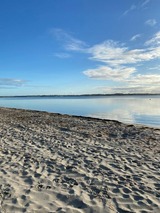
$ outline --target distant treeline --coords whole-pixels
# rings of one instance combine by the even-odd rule
[[[131,93],[126,94],[120,93],[117,93],[113,94],[89,94],[73,95],[27,95],[11,96],[0,96],[0,98],[11,98],[15,97],[16,98],[21,97],[19,98],[25,97],[23,98],[28,97],[85,97],[100,96],[136,96],[134,95],[138,96],[145,95],[145,96],[150,95],[160,95],[160,94],[155,93],[157,94],[144,93],[140,93],[136,94],[135,92],[135,94],[133,93],[129,94]]]

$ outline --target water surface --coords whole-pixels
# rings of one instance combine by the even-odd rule
[[[53,112],[65,114],[86,116],[95,117],[105,119],[119,120],[125,123],[144,124],[150,126],[155,126],[160,127],[160,95],[148,95],[136,96],[97,96],[87,97],[83,96],[71,97],[26,97],[0,98],[0,107],[9,107],[16,108],[37,110],[44,111]]]

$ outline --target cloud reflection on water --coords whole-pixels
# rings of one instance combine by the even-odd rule
[[[91,113],[88,116],[100,118],[105,119],[119,120],[119,121],[127,123],[140,123],[148,125],[159,126],[160,126],[160,99],[153,96],[154,97],[123,97],[100,99],[98,100],[99,104],[104,106],[103,108],[103,112]],[[106,109],[105,111],[105,107],[106,105]]]

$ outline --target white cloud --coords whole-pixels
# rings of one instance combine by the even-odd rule
[[[158,32],[149,40],[145,42],[145,45],[148,46],[159,46],[160,44],[160,31]]]
[[[120,81],[128,78],[137,70],[133,67],[123,67],[113,68],[105,66],[101,66],[96,69],[89,69],[83,72],[86,75],[91,78],[96,79],[109,80]]]
[[[18,87],[22,86],[27,82],[24,80],[18,79],[4,78],[0,78],[0,88],[1,86],[5,87],[3,86],[7,87],[10,86],[14,87]]]
[[[96,45],[88,49],[88,53],[92,54],[91,55],[91,59],[94,60],[98,61],[103,62],[110,66],[117,66],[130,64],[134,64],[138,62],[149,61],[153,59],[160,58],[160,47],[151,47],[144,49],[135,49],[129,50],[129,48],[116,42],[112,41],[106,41],[101,44]]]
[[[95,45],[92,47],[88,49],[88,53],[92,54],[91,59],[98,61],[104,62],[109,64],[112,65],[122,64],[122,56],[128,48],[124,47],[116,42],[111,40],[109,40],[99,44]]]
[[[151,26],[152,27],[156,25],[157,23],[158,22],[154,19],[150,19],[146,21],[145,24]]]
[[[155,85],[160,85],[160,75],[158,74],[144,74],[146,75],[137,74],[137,75],[126,81],[130,84],[133,85],[148,85],[148,86],[153,84],[153,85],[157,84]]]
[[[135,41],[142,36],[140,35],[142,34],[137,34],[133,36],[132,37],[130,40],[131,41]]]

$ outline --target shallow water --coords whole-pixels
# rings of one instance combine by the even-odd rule
[[[45,111],[65,114],[86,116],[95,117],[105,119],[119,120],[125,123],[143,124],[149,126],[160,127],[160,95],[149,95],[136,96],[97,96],[87,97],[83,96],[79,97],[28,97],[0,98],[0,107],[7,107],[28,109]]]

